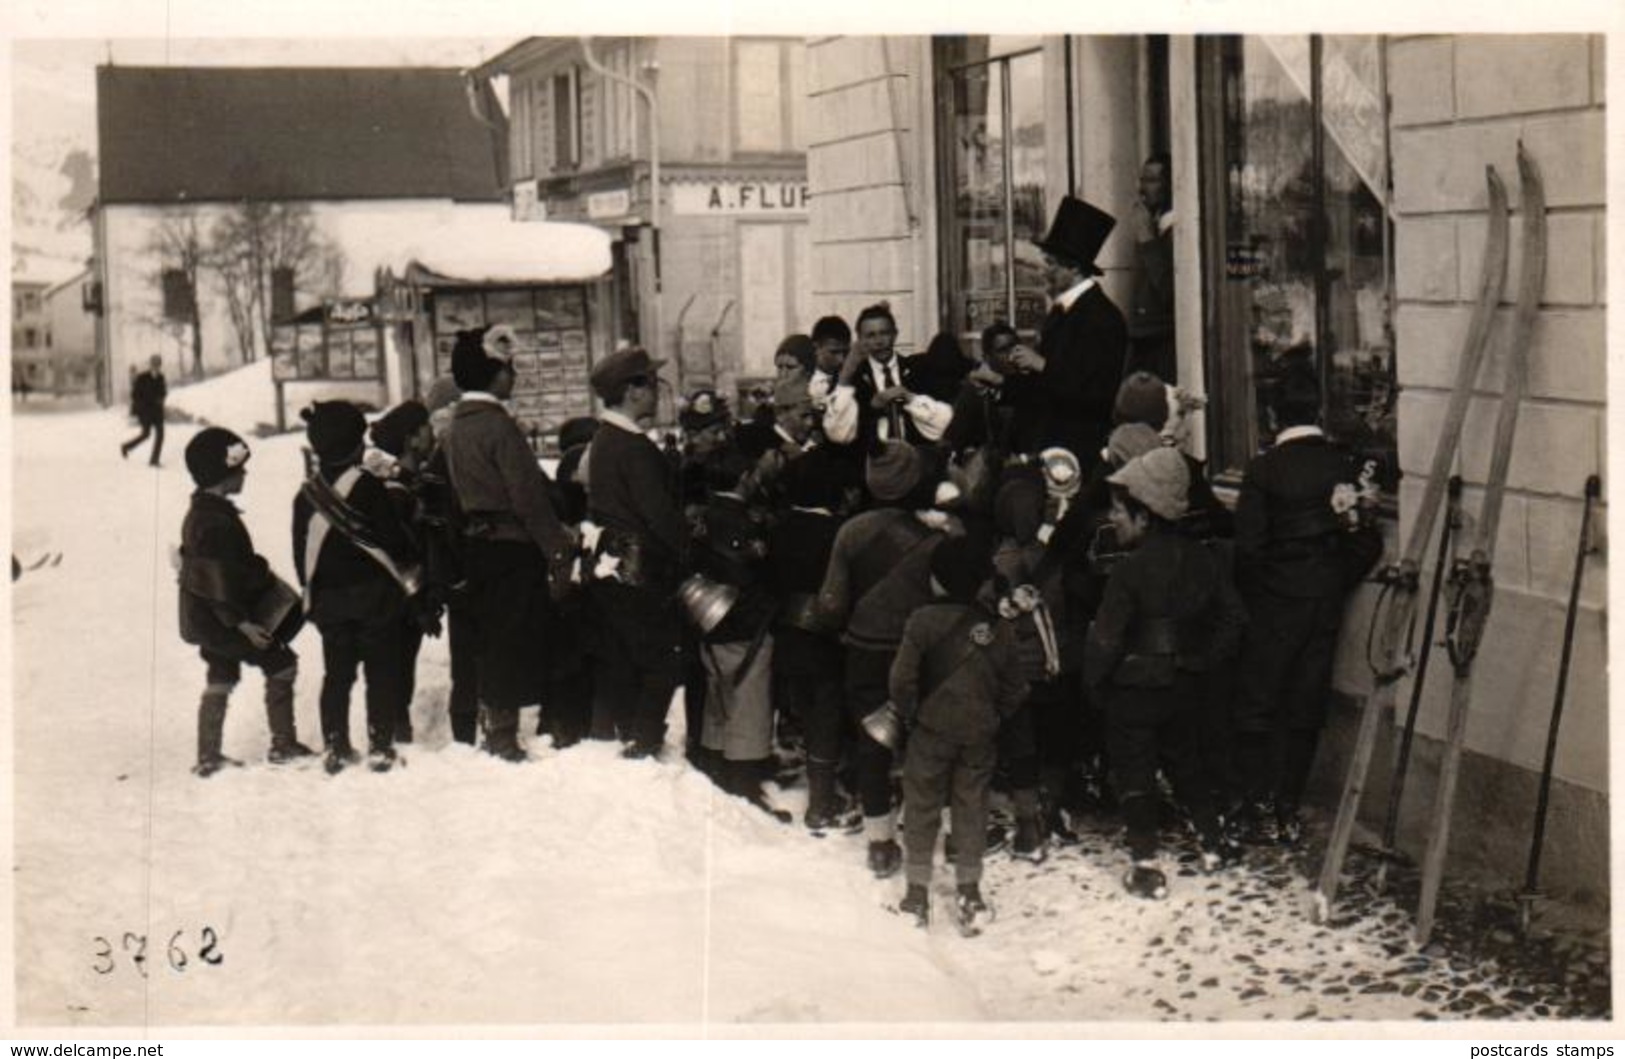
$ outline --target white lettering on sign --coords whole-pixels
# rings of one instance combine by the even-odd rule
[[[808,211],[809,191],[806,181],[719,182],[692,184],[676,184],[672,186],[672,212],[681,215],[803,215]]]
[[[348,324],[368,322],[372,317],[372,308],[369,302],[356,301],[358,302],[336,302],[329,305],[328,312],[329,323],[342,324]]]
[[[631,197],[629,189],[618,189],[611,191],[593,193],[586,196],[586,206],[588,218],[595,219],[621,217],[631,213]]]

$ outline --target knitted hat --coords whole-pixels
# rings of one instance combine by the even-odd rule
[[[558,443],[561,453],[589,443],[597,432],[599,421],[591,417],[575,417],[565,421],[560,427],[558,434]]]
[[[1043,482],[1029,474],[1008,478],[999,488],[994,500],[994,523],[999,534],[1023,544],[1034,541],[1044,520],[1046,493]]]
[[[982,585],[992,573],[991,557],[984,543],[970,535],[949,537],[935,546],[930,559],[930,573],[933,580],[944,589],[950,599],[963,602],[974,600]]]
[[[1174,449],[1162,446],[1135,458],[1108,478],[1109,482],[1124,487],[1131,496],[1160,517],[1172,521],[1181,518],[1188,510],[1189,472],[1184,457]]]
[[[1113,419],[1115,423],[1143,423],[1155,430],[1160,430],[1168,419],[1168,395],[1165,383],[1155,374],[1145,371],[1138,371],[1124,378],[1118,390],[1113,409]]]
[[[398,458],[404,453],[411,437],[429,422],[429,411],[421,402],[409,399],[398,405],[372,424],[369,432],[374,446]]]
[[[509,362],[489,355],[484,342],[485,328],[458,330],[452,354],[452,375],[456,385],[463,391],[486,391],[503,368],[507,367]]]
[[[865,483],[869,492],[877,501],[886,502],[898,501],[909,495],[919,483],[923,472],[921,456],[910,443],[899,441],[888,441],[883,443],[878,451],[868,457],[865,470]]]
[[[223,428],[209,427],[198,432],[187,444],[184,457],[188,470],[198,488],[209,488],[225,480],[229,475],[243,466],[249,458],[250,452],[246,443],[236,434]]]
[[[694,432],[703,430],[720,423],[726,423],[730,416],[726,400],[715,389],[705,388],[693,392],[686,399],[678,415],[679,423],[685,431]]]
[[[1108,439],[1107,456],[1114,467],[1121,467],[1133,459],[1164,445],[1164,440],[1155,428],[1141,422],[1128,422],[1116,427]]]
[[[455,403],[461,396],[461,390],[450,375],[443,375],[436,378],[427,391],[424,402],[428,412],[432,414]]]
[[[813,369],[815,361],[815,345],[812,338],[804,334],[797,333],[787,336],[779,345],[775,354],[775,361],[782,356],[788,355],[794,358],[804,371],[810,373]]]
[[[323,463],[333,464],[345,462],[360,453],[367,428],[365,417],[357,407],[345,401],[315,402],[300,413],[307,425],[306,431],[309,444]]]

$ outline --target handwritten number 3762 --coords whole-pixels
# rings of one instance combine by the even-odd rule
[[[97,948],[92,970],[102,975],[111,974],[118,966],[117,956],[122,953],[143,978],[148,976],[148,936],[125,932],[117,949],[107,938],[100,936],[93,938]],[[183,946],[185,930],[178,930],[169,939],[163,956],[170,969],[177,973],[184,973],[189,963],[188,953]],[[210,927],[203,927],[200,933],[201,942],[196,955],[197,959],[212,966],[220,965],[224,958],[216,932]]]

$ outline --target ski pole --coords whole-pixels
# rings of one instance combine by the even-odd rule
[[[1389,862],[1397,856],[1395,849],[1399,810],[1402,802],[1415,728],[1421,702],[1446,567],[1448,562],[1453,535],[1459,521],[1463,479],[1453,474],[1448,483],[1446,516],[1443,522],[1424,622],[1423,639],[1418,658],[1414,681],[1395,765],[1386,812],[1379,863],[1374,883],[1377,893],[1384,890]]]
[[[1594,503],[1600,495],[1600,478],[1592,474],[1586,481],[1578,544],[1565,622],[1563,641],[1558,664],[1557,681],[1536,805],[1534,828],[1523,891],[1518,895],[1520,907],[1520,931],[1527,933],[1530,921],[1533,901],[1539,897],[1538,880],[1559,730],[1565,701],[1568,670],[1572,651],[1585,558],[1588,551],[1590,522]]]

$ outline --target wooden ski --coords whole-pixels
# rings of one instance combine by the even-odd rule
[[[1365,707],[1315,894],[1314,919],[1324,923],[1335,898],[1378,738],[1380,720],[1393,709],[1399,681],[1408,668],[1406,645],[1414,622],[1422,560],[1436,524],[1474,386],[1486,352],[1491,326],[1504,289],[1509,243],[1509,226],[1506,189],[1493,167],[1486,167],[1489,229],[1480,274],[1477,298],[1458,360],[1458,368],[1446,414],[1435,445],[1425,490],[1400,560],[1388,566],[1378,578],[1384,583],[1382,598],[1372,621],[1378,661],[1372,662],[1377,681]]]
[[[1416,924],[1415,944],[1425,946],[1431,934],[1448,845],[1455,792],[1472,690],[1472,668],[1493,603],[1493,559],[1519,410],[1527,388],[1529,346],[1544,281],[1547,246],[1544,188],[1539,174],[1520,141],[1517,155],[1521,186],[1522,263],[1513,328],[1507,346],[1505,378],[1484,499],[1470,556],[1456,562],[1451,575],[1452,598],[1447,625],[1447,639],[1454,677],[1440,776],[1422,866],[1422,884]]]

